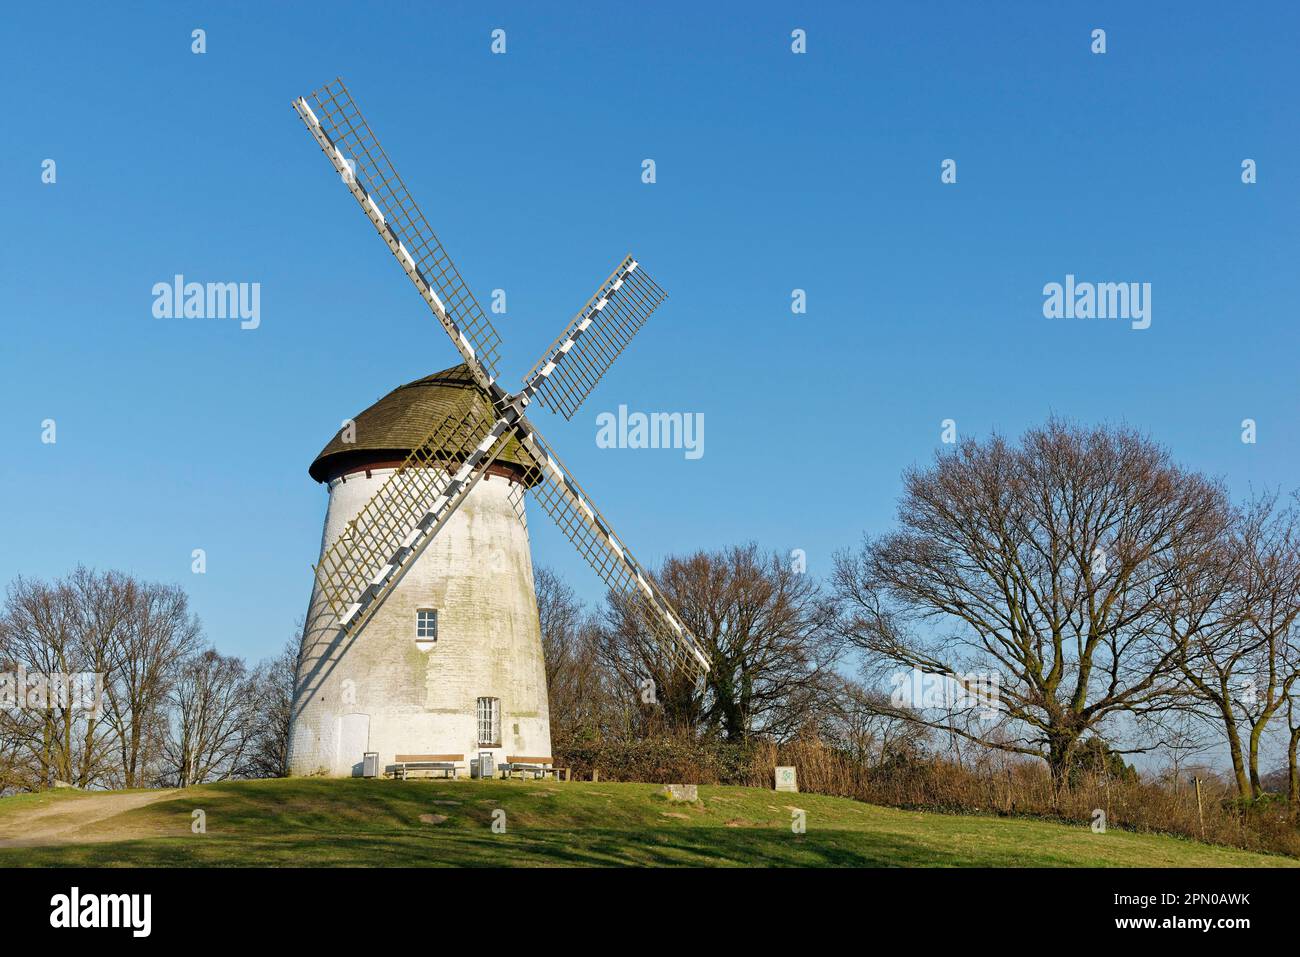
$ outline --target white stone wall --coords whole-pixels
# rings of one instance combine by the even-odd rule
[[[379,752],[381,767],[390,764],[396,754],[465,754],[467,762],[481,750],[494,750],[498,763],[508,755],[544,756],[551,754],[547,693],[527,529],[507,498],[513,484],[502,476],[487,476],[478,485],[354,638],[341,632],[330,609],[313,587],[303,644],[290,745],[291,774],[345,776],[359,772],[364,750]],[[374,470],[370,478],[359,472],[331,482],[322,552],[366,503],[392,470]],[[478,748],[477,698],[494,697],[501,701],[501,748]],[[438,641],[425,652],[416,645],[416,609],[438,609]]]

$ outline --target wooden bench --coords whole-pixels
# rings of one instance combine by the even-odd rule
[[[408,772],[415,771],[442,772],[444,777],[456,778],[459,768],[459,764],[464,762],[465,758],[464,754],[434,754],[428,755],[398,754],[392,767],[396,778],[407,781]]]
[[[514,774],[524,775],[532,774],[535,780],[550,775],[559,778],[559,774],[563,771],[564,776],[563,780],[568,780],[568,769],[557,769],[553,767],[553,758],[549,756],[507,756],[506,761],[500,767],[503,776],[508,779]]]

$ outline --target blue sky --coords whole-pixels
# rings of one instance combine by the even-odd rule
[[[5,214],[0,274],[4,359],[0,385],[0,578],[61,575],[79,562],[182,584],[219,648],[259,659],[287,639],[307,603],[326,497],[305,469],[341,422],[398,384],[455,363],[454,349],[358,212],[289,106],[292,99],[341,74],[479,300],[505,288],[503,383],[513,385],[625,252],[632,251],[671,296],[571,424],[538,409],[533,419],[643,561],[752,539],[772,549],[804,548],[813,574],[827,571],[832,553],[891,525],[902,468],[933,455],[945,417],[965,436],[1018,432],[1052,414],[1135,424],[1241,495],[1254,486],[1296,486],[1300,433],[1295,396],[1298,208],[1295,7],[1273,3],[1201,17],[1185,4],[638,4],[605,2],[548,13],[530,4],[385,4],[373,11],[326,4],[16,6],[0,28],[0,80],[9,92],[0,160]],[[1070,273],[1084,280],[1152,283],[1152,325],[1043,318],[1042,287]],[[179,273],[198,281],[260,282],[261,324],[153,318],[151,287]],[[596,415],[616,408],[704,413],[706,454],[597,448]],[[537,513],[533,551],[595,600],[599,584]],[[190,574],[192,549],[207,550],[207,574]],[[492,29],[506,29],[507,54],[490,54]],[[792,289],[807,290],[807,315],[790,312]],[[1258,162],[1258,184],[1241,183],[1242,159]],[[790,52],[792,29],[807,30],[807,54]],[[1258,420],[1257,444],[1239,440],[1245,417]],[[957,184],[940,183],[940,163],[957,160]],[[192,29],[206,29],[207,53],[191,54]],[[1089,52],[1095,27],[1107,30],[1107,53]],[[656,160],[657,183],[641,183],[642,159]],[[57,421],[57,444],[40,442],[44,419]],[[57,183],[41,183],[44,159],[57,161]]]

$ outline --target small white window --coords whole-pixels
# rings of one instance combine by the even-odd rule
[[[438,631],[437,611],[433,609],[418,609],[417,614],[417,625],[416,642],[422,644],[431,644],[437,641]]]
[[[478,729],[478,746],[483,747],[493,747],[500,746],[500,701],[495,698],[482,697],[477,699]]]

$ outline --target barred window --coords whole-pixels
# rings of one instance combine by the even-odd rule
[[[477,701],[478,729],[478,743],[480,747],[495,747],[500,745],[500,703],[498,698],[479,697]]]
[[[436,642],[438,637],[437,620],[437,611],[432,609],[418,609],[417,614],[417,631],[416,638],[417,642]]]

